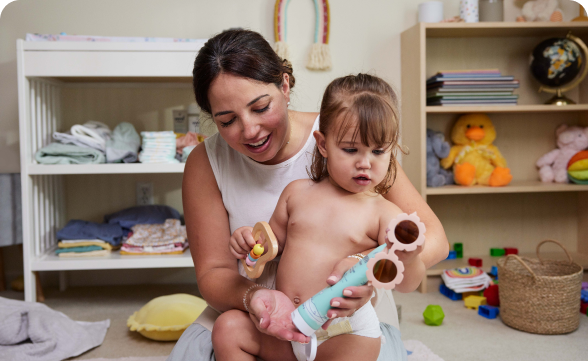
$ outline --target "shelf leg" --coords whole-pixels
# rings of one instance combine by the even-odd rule
[[[68,283],[67,272],[65,271],[59,271],[59,288],[60,292],[62,292],[66,291],[68,287]]]
[[[6,289],[6,285],[4,269],[3,256],[2,246],[1,248],[0,246],[0,291],[5,291]]]
[[[33,271],[27,271],[25,266],[24,278],[25,300],[25,301],[30,302],[35,302],[37,298],[37,292],[36,285],[35,276]]]
[[[34,272],[35,278],[35,284],[36,288],[37,298],[36,297],[37,302],[44,302],[45,300],[41,284],[40,279],[39,273],[36,271]]]
[[[420,293],[427,293],[427,275],[425,274],[422,281],[421,282],[418,289]]]

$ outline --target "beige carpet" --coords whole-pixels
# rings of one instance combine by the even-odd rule
[[[488,320],[465,308],[462,301],[452,301],[437,292],[422,294],[418,293],[402,294],[394,292],[396,301],[401,307],[401,330],[403,340],[419,340],[436,354],[446,361],[486,361],[507,361],[544,360],[579,361],[588,359],[588,317],[582,314],[580,328],[571,334],[556,336],[546,336],[529,334],[512,329],[504,325],[499,319]],[[169,355],[175,342],[157,342],[149,340],[134,332],[130,332],[126,326],[127,318],[151,299],[163,295],[178,293],[198,294],[193,285],[146,285],[144,286],[128,286],[72,288],[64,292],[56,290],[46,290],[47,306],[64,313],[74,320],[87,321],[112,320],[103,345],[71,360],[85,360],[101,358],[112,359],[128,357],[163,357]],[[426,326],[423,321],[422,313],[428,304],[437,304],[442,306],[446,315],[443,325],[436,327]],[[1,297],[22,299],[22,293],[8,292],[0,292]],[[161,361],[154,359],[148,361]]]

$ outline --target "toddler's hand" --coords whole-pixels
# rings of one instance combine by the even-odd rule
[[[245,259],[249,253],[256,243],[252,235],[253,227],[239,227],[233,234],[230,239],[229,243],[229,247],[232,254],[238,259]]]
[[[416,250],[412,251],[403,251],[397,250],[395,251],[396,257],[397,255],[399,259],[405,266],[405,267],[413,262],[419,258],[419,254],[423,251],[424,247],[424,242],[422,246],[417,246]]]

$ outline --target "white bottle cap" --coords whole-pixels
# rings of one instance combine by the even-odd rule
[[[318,345],[316,334],[312,334],[314,335],[310,335],[311,339],[309,343],[305,345],[305,356],[307,357],[307,361],[313,361],[316,357],[316,356]]]
[[[307,336],[312,336],[315,332],[316,330],[309,326],[299,313],[298,309],[296,309],[296,310],[292,312],[291,316],[294,324],[298,329],[300,332]]]
[[[198,114],[200,113],[200,109],[197,104],[198,103],[192,103],[188,106],[187,113],[190,114]]]

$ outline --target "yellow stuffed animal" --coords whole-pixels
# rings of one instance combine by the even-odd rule
[[[496,137],[496,131],[489,117],[483,114],[468,114],[460,117],[453,127],[451,137],[454,144],[451,149],[448,157],[442,159],[440,163],[443,168],[447,169],[454,165],[454,179],[457,184],[469,186],[475,184],[495,186],[504,186],[510,183],[512,176],[504,158],[499,151],[497,147],[492,144]]]

